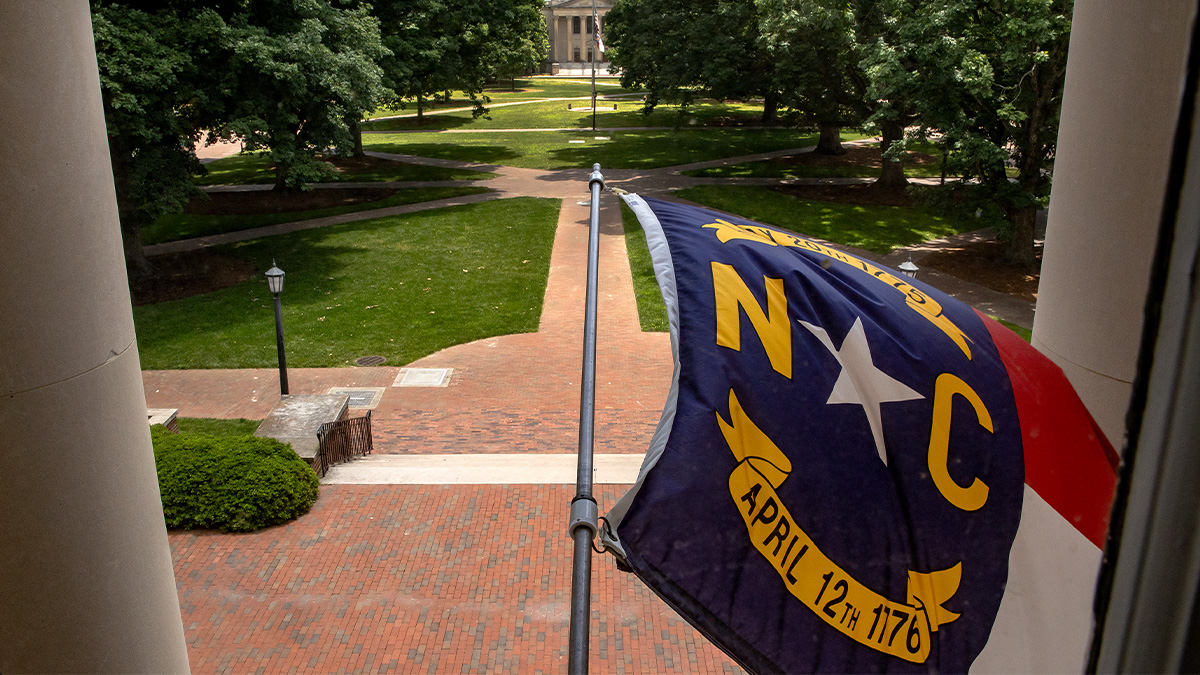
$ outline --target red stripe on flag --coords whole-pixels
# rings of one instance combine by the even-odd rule
[[[1020,422],[1024,448],[1025,482],[1082,534],[1098,547],[1103,548],[1116,481],[1117,455],[1059,367],[1013,332],[991,319],[981,314],[1009,375]]]

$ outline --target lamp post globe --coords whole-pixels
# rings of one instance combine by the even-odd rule
[[[898,268],[903,274],[912,278],[916,278],[919,267],[912,262],[910,256],[907,261],[899,265]]]
[[[273,265],[265,274],[267,278],[269,289],[271,293],[277,295],[282,292],[284,280],[285,272],[276,266],[273,260]]]
[[[289,394],[284,343],[280,295],[282,291],[285,272],[276,266],[274,260],[272,267],[265,273],[269,288],[273,296],[277,343],[279,375],[281,396]]]

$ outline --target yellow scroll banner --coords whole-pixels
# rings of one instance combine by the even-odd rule
[[[909,570],[906,602],[893,601],[863,585],[825,555],[792,516],[775,491],[791,471],[790,459],[748,417],[731,389],[729,400],[729,423],[716,413],[723,436],[739,463],[729,478],[729,491],[743,518],[753,545],[778,572],[789,592],[823,621],[860,644],[910,662],[925,663],[931,648],[930,633],[960,616],[940,606],[957,592],[961,578],[961,562],[945,570],[924,573]]]
[[[781,246],[806,250],[840,261],[863,271],[905,295],[906,304],[948,336],[964,354],[967,358],[971,359],[970,338],[943,313],[943,309],[938,302],[902,279],[866,261],[812,241],[783,233],[766,227],[739,225],[717,218],[714,223],[707,224],[702,227],[715,230],[718,241],[725,243],[732,240],[747,240],[773,246]]]

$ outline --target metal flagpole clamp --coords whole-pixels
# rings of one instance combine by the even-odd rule
[[[576,496],[571,503],[568,531],[569,536],[574,538],[576,532],[581,526],[590,530],[590,538],[594,538],[598,530],[598,506],[594,499],[588,496]]]
[[[601,168],[599,163],[594,163],[592,172],[589,178],[589,188],[597,182],[600,184],[601,189],[605,189],[605,181],[600,169]]]

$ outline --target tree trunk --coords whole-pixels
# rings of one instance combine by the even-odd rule
[[[903,166],[900,161],[890,161],[884,158],[879,178],[871,186],[883,189],[906,187],[908,182],[904,174]],[[896,121],[888,121],[881,124],[882,139],[881,144],[881,152],[886,153],[893,143],[903,139],[904,125]]]
[[[819,124],[820,135],[815,152],[822,155],[840,155],[845,154],[846,150],[842,147],[840,137],[840,126],[833,124]]]
[[[140,233],[141,226],[146,219],[141,211],[130,204],[129,198],[130,184],[129,154],[118,150],[110,137],[110,157],[114,178],[114,184],[118,207],[119,223],[129,282],[142,279],[150,275],[152,267],[144,251]]]
[[[285,192],[289,190],[287,183],[289,173],[288,166],[285,162],[275,161],[275,182],[273,188],[274,192]]]
[[[422,94],[418,93],[416,98],[417,102],[417,121],[419,127],[422,123],[423,116],[424,100]]]
[[[1007,210],[1007,215],[1012,228],[1011,238],[1008,243],[1005,258],[1011,263],[1029,271],[1035,270],[1036,262],[1034,241],[1037,206],[1013,207]]]
[[[351,156],[356,157],[365,157],[362,138],[362,119],[357,115],[347,119],[349,129],[353,142],[353,147]]]
[[[770,91],[764,95],[764,108],[761,120],[762,124],[772,125],[776,124],[778,120],[779,97],[776,92]]]

